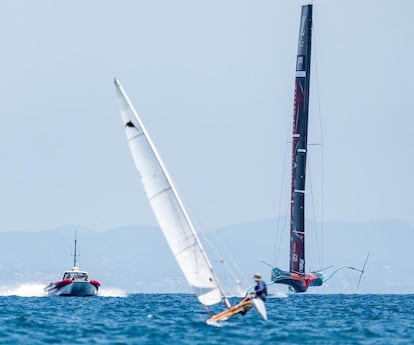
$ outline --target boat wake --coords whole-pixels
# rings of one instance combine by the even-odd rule
[[[226,323],[224,322],[226,321],[215,321],[208,319],[210,320],[206,320],[206,324],[210,326],[217,327],[224,327]]]
[[[279,291],[276,292],[268,295],[267,298],[286,298],[288,297],[288,293]]]
[[[117,288],[100,288],[97,295],[101,297],[127,297],[128,295],[126,292],[121,289]]]
[[[0,286],[0,296],[9,296],[32,297],[41,297],[45,296],[44,291],[43,289],[45,285],[44,284],[34,283],[26,283],[15,286]]]
[[[20,285],[12,286],[0,286],[0,296],[8,296],[31,297],[41,297],[45,296],[44,288],[46,284],[34,283],[25,283]],[[129,295],[121,289],[117,288],[100,288],[97,296],[106,297],[126,297]]]

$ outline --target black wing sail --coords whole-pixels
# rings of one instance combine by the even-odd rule
[[[291,194],[290,237],[290,266],[289,271],[284,271],[276,267],[272,268],[272,282],[286,284],[296,292],[302,292],[306,291],[309,285],[322,285],[321,275],[317,273],[309,274],[305,273],[305,183],[307,148],[308,116],[310,79],[311,55],[312,17],[312,4],[308,5],[302,6],[296,63],[295,93],[293,117],[292,150],[291,185]]]
[[[290,233],[290,272],[305,275],[305,189],[307,142],[309,98],[311,55],[312,6],[312,5],[307,5],[302,7],[296,66],[295,92],[293,120],[292,149],[292,165],[291,188],[291,210]]]

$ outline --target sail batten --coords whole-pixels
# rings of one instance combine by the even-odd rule
[[[115,79],[116,90],[120,104],[122,120],[135,165],[139,173],[141,181],[153,212],[172,252],[187,281],[202,304],[209,305],[218,303],[224,299],[228,303],[223,291],[200,241],[196,231],[181,201],[157,151],[131,102],[117,79]]]
[[[138,134],[130,139],[128,140],[131,142],[143,135],[145,134],[141,133],[138,133]]]

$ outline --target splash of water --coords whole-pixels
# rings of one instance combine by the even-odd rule
[[[44,284],[34,283],[25,283],[15,286],[0,286],[0,296],[9,296],[32,297],[41,297],[45,295],[44,291],[43,289],[45,285]]]
[[[268,298],[287,298],[289,296],[288,293],[280,291],[276,291],[276,292],[269,295]]]
[[[103,297],[127,297],[127,293],[124,291],[118,288],[111,288],[106,287],[104,288],[100,288],[98,292],[98,296]]]

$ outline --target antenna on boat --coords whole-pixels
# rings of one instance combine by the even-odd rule
[[[77,257],[81,255],[77,254],[77,229],[75,232],[74,252],[73,256],[74,258],[74,262],[73,267],[77,267]]]

